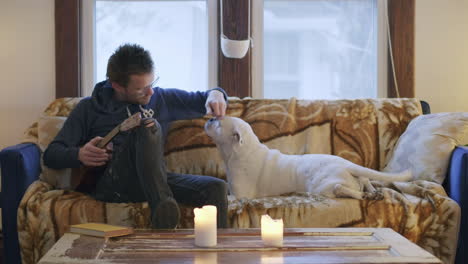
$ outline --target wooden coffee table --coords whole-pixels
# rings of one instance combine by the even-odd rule
[[[194,263],[198,264],[231,263],[366,263],[441,263],[440,260],[391,229],[385,228],[303,228],[299,229],[285,229],[283,247],[279,248],[269,247],[264,247],[261,238],[259,229],[232,229],[218,230],[218,243],[216,247],[210,248],[201,248],[194,245],[194,233],[192,229],[170,230],[137,230],[135,234],[127,236],[107,239],[75,234],[66,233],[41,260],[39,264],[72,263],[80,264],[85,263],[129,263],[133,264],[150,263]]]

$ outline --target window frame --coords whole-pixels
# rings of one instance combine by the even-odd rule
[[[55,0],[55,73],[55,88],[56,90],[55,94],[56,98],[67,97],[73,97],[80,96],[80,73],[82,62],[81,64],[80,41],[80,7],[81,9],[80,0],[69,0],[67,1]]]
[[[96,81],[101,81],[96,79],[97,74],[95,69],[96,63],[96,19],[95,15],[96,11],[96,1],[145,1],[160,2],[175,1],[173,0],[82,0],[81,25],[81,43],[82,47],[81,58],[83,65],[93,65],[93,67],[83,67],[81,74],[82,83],[80,89],[80,95],[90,95]],[[218,33],[217,18],[217,0],[205,0],[207,9],[208,21],[208,85],[207,89],[217,86],[218,80],[217,64],[218,58],[217,31]],[[194,1],[192,0],[175,0],[178,1]]]
[[[252,1],[252,12],[253,16],[252,23],[252,38],[255,45],[252,51],[252,98],[264,98],[264,67],[263,63],[264,55],[263,45],[264,41],[263,30],[264,25],[263,24],[264,19],[263,15],[264,5],[264,1]],[[377,39],[377,97],[387,97],[388,83],[387,75],[388,69],[388,58],[387,53],[388,47],[387,24],[386,17],[387,7],[387,0],[377,0],[377,14],[378,18],[377,23],[378,34]],[[294,0],[297,1],[311,1],[309,0]]]
[[[55,46],[56,98],[81,96],[81,70],[85,64],[81,61],[81,52],[83,48],[80,22],[83,18],[82,1],[78,0],[55,0]],[[391,65],[387,67],[388,71],[388,97],[414,97],[414,68],[415,62],[414,58],[415,30],[415,0],[393,0],[388,2],[388,10],[389,24],[394,61],[395,73],[399,88],[399,96],[397,96]],[[252,74],[250,70],[252,65],[250,50],[245,58],[241,60],[229,59],[224,58],[219,52],[219,43],[216,38],[217,60],[218,84],[226,90],[229,95],[242,97],[251,96]],[[247,20],[247,16],[243,16],[244,10],[238,6],[244,5],[249,0],[240,0],[232,1],[222,0],[227,9],[233,7],[232,13],[238,13],[236,19]],[[231,28],[235,24],[225,23],[225,32],[232,31],[236,33],[232,36],[227,36],[233,39],[240,33]],[[217,8],[217,20],[219,22],[219,8]],[[256,45],[262,44],[256,41]]]

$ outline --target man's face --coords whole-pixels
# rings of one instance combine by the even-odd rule
[[[148,104],[154,92],[152,88],[155,80],[154,73],[146,73],[144,74],[136,74],[130,75],[130,79],[127,87],[123,87],[123,91],[125,100],[130,103],[145,105]]]

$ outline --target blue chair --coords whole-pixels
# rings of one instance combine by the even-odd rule
[[[20,202],[26,190],[31,183],[38,179],[41,171],[40,160],[40,150],[36,145],[28,143],[29,144],[20,144],[6,148],[0,152],[1,180],[1,197],[0,201],[2,210],[2,227],[4,239],[4,263],[13,264],[21,264],[17,227],[17,210]]]
[[[450,197],[460,205],[461,209],[461,218],[456,261],[457,264],[463,264],[468,263],[468,187],[468,147],[459,146],[453,151],[450,165],[448,175],[444,183],[444,187]]]

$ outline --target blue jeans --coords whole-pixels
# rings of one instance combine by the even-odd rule
[[[214,177],[171,173],[167,172],[163,155],[162,131],[158,122],[153,119],[154,125],[150,127],[142,125],[132,130],[127,137],[123,144],[114,150],[113,156],[102,176],[98,179],[95,191],[93,195],[96,199],[107,202],[139,202],[148,201],[151,209],[155,208],[160,201],[173,197],[177,202],[191,206],[198,207],[205,205],[215,205],[217,209],[217,219],[218,227],[227,228],[227,186],[225,181]]]

